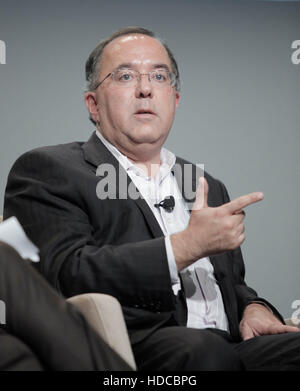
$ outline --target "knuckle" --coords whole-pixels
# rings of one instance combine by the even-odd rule
[[[228,231],[232,231],[233,227],[234,227],[233,222],[229,219],[225,219],[224,222],[224,228]]]
[[[250,195],[246,195],[243,201],[245,202],[243,203],[247,205],[250,204],[252,201],[252,197]]]
[[[239,245],[239,239],[235,236],[237,235],[230,235],[229,240],[228,238],[228,243],[230,250],[232,250],[238,247]]]
[[[245,240],[245,235],[243,234],[241,234],[238,241],[238,243],[239,241],[238,246],[244,242]]]
[[[219,208],[215,208],[215,213],[216,217],[221,218],[222,218],[227,215],[226,210],[224,208],[220,207]]]

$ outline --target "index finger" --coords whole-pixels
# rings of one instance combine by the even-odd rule
[[[232,214],[239,212],[245,207],[257,202],[261,201],[264,197],[263,193],[259,192],[254,192],[247,195],[241,196],[230,202],[224,205],[228,212]]]

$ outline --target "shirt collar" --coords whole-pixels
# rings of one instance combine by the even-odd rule
[[[134,165],[127,157],[123,154],[102,135],[99,130],[96,130],[96,134],[102,142],[107,148],[114,156],[124,168],[127,171],[133,171],[136,175],[138,172],[140,176],[148,177],[143,169]],[[162,148],[160,158],[161,156],[161,163],[159,171],[159,179],[160,181],[165,178],[165,177],[172,169],[175,163],[176,159],[175,154],[165,148]]]

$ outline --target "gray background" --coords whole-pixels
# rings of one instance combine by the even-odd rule
[[[151,29],[167,40],[178,61],[182,79],[182,98],[172,132],[167,141],[167,147],[179,155],[197,163],[203,163],[208,171],[225,183],[232,198],[257,190],[265,192],[264,202],[247,208],[246,227],[247,238],[242,247],[246,265],[246,282],[274,304],[287,317],[292,315],[291,303],[300,297],[299,279],[300,267],[298,248],[300,222],[298,199],[300,187],[299,159],[300,93],[300,65],[291,64],[291,43],[300,38],[300,3],[242,1],[238,2],[170,1],[102,1],[88,0],[32,1],[0,0],[0,39],[7,43],[7,64],[0,66],[0,134],[1,138],[0,195],[2,201],[9,170],[16,158],[24,152],[35,147],[78,140],[86,140],[93,129],[83,102],[85,60],[99,41],[117,29],[129,25],[140,25]]]

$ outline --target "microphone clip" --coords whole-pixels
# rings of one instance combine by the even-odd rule
[[[173,211],[175,204],[175,200],[173,196],[168,196],[163,200],[158,203],[154,204],[154,206],[158,208],[161,207],[164,209],[169,213]]]

